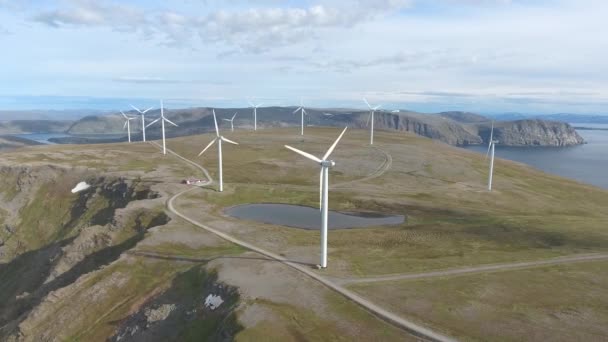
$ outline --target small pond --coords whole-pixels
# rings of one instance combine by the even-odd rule
[[[319,230],[321,223],[321,211],[317,208],[303,206],[283,204],[247,204],[228,208],[225,212],[229,216],[240,219],[249,220],[270,224],[286,226],[311,230]],[[360,228],[373,226],[394,225],[402,224],[405,220],[405,215],[387,215],[376,213],[363,212],[359,213],[355,212],[346,212],[328,211],[328,229],[341,229]]]

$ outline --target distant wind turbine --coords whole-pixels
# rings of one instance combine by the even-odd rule
[[[250,101],[248,101],[251,107],[252,109],[253,107],[254,123],[254,131],[258,130],[257,129],[257,108],[261,106],[264,103],[261,103],[257,104],[257,105]]]
[[[319,163],[320,167],[320,179],[321,203],[322,220],[321,233],[321,259],[320,268],[327,268],[327,241],[328,219],[328,172],[329,168],[335,166],[335,161],[327,160],[348,128],[346,126],[339,136],[327,151],[324,156],[320,159],[313,155],[287,145],[285,147],[315,162]]]
[[[167,155],[166,154],[165,127],[165,122],[166,122],[175,126],[178,127],[178,125],[176,124],[164,117],[164,113],[163,102],[161,99],[160,102],[161,116],[146,126],[147,127],[151,126],[152,125],[160,120],[161,124],[162,135],[163,145],[163,154]]]
[[[234,130],[233,122],[237,114],[237,112],[235,112],[231,119],[225,119],[225,118],[222,120],[230,122],[231,126],[231,132],[235,131]]]
[[[226,138],[220,135],[217,123],[216,115],[213,109],[213,115],[215,127],[216,134],[216,138],[215,138],[200,152],[198,156],[200,156],[216,142],[218,143],[218,169],[219,187],[219,191],[222,192],[223,190],[223,179],[222,156],[222,141],[233,144],[237,145],[239,144]]]
[[[130,121],[136,118],[132,117],[130,117],[126,115],[123,111],[119,111],[126,120],[124,125],[122,129],[127,128],[128,134],[128,140],[129,144],[131,142],[130,127]]]
[[[494,121],[492,121],[492,124],[491,133],[488,146],[488,150],[486,154],[486,160],[488,156],[489,153],[490,155],[490,164],[489,168],[488,187],[488,191],[492,191],[493,171],[494,167],[495,145],[499,141],[493,140]]]
[[[154,107],[151,107],[143,111],[143,112],[136,107],[132,105],[130,105],[132,108],[141,114],[142,132],[142,137],[143,137],[142,141],[145,142],[146,140],[145,128],[146,128],[144,114],[149,111]]]
[[[304,115],[306,115],[307,114],[304,108],[303,104],[303,100],[301,98],[301,103],[300,107],[295,110],[292,114],[294,114],[298,112],[299,111],[301,111],[301,135],[305,134],[304,133]]]
[[[369,126],[371,122],[370,131],[370,145],[373,145],[374,127],[374,115],[375,111],[379,109],[382,105],[378,105],[374,107],[371,106],[365,98],[363,98],[363,100],[369,108],[370,110],[370,115],[368,118],[368,124]]]

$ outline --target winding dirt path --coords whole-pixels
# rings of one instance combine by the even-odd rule
[[[373,172],[367,176],[356,180],[348,181],[340,183],[335,183],[334,185],[330,185],[329,189],[337,189],[355,183],[359,183],[367,181],[381,176],[387,171],[391,168],[393,160],[391,155],[385,151],[375,146],[370,147],[374,149],[378,152],[384,155],[385,159],[383,163]]]
[[[378,317],[403,329],[413,335],[425,339],[435,341],[456,341],[452,338],[441,334],[399,316],[391,312],[322,276],[310,268],[285,259],[276,254],[229,235],[221,231],[197,221],[183,214],[176,209],[174,205],[175,201],[181,196],[189,192],[193,191],[198,188],[194,187],[177,193],[167,201],[167,209],[175,215],[196,226],[216,235],[221,238],[262,255],[266,257],[280,262],[310,277],[361,306]],[[200,169],[208,180],[207,184],[211,184],[212,180],[206,169],[192,161],[181,156],[167,148],[168,152],[182,160]],[[160,147],[157,143],[152,142],[155,146]],[[390,168],[390,162],[385,169]]]
[[[525,262],[486,265],[463,268],[459,268],[412,274],[398,274],[374,277],[358,278],[331,278],[337,283],[342,285],[363,283],[380,282],[399,280],[412,280],[439,277],[453,276],[480,273],[493,272],[532,268],[573,263],[589,261],[608,260],[608,254],[582,254],[555,258],[551,259]]]

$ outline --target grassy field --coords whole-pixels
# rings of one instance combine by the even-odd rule
[[[514,261],[527,261],[572,254],[608,251],[608,191],[540,172],[524,165],[498,159],[495,168],[494,192],[486,192],[487,164],[478,154],[406,133],[377,132],[374,148],[368,146],[368,131],[350,129],[332,156],[337,166],[330,171],[330,207],[334,210],[367,211],[407,215],[406,224],[329,232],[329,268],[322,273],[329,276],[355,277],[414,272]],[[403,315],[464,339],[545,340],[574,339],[592,340],[605,335],[607,298],[601,291],[608,275],[600,269],[606,262],[419,281],[363,284],[352,289]],[[224,193],[214,191],[217,184],[185,194],[175,204],[185,215],[292,260],[310,264],[318,263],[319,232],[235,220],[224,215],[224,209],[235,204],[267,202],[318,206],[318,165],[284,148],[285,143],[321,157],[340,131],[334,128],[308,128],[306,137],[300,137],[294,128],[227,133],[227,137],[241,145],[224,144]],[[190,269],[193,259],[228,265],[253,263],[248,258],[220,258],[241,255],[245,250],[209,236],[177,219],[165,226],[149,232],[127,255],[81,278],[77,282],[56,292],[53,300],[41,303],[38,314],[25,321],[23,328],[37,336],[61,332],[62,338],[77,340],[106,339],[123,319],[147,299],[170,287],[172,280]],[[323,305],[311,310],[302,298],[280,300],[252,294],[243,297],[243,306],[266,312],[263,319],[250,324],[236,336],[238,340],[302,340],[301,331],[319,339],[350,340],[359,337],[369,340],[402,340],[405,335],[318,284],[309,288],[309,294],[320,295]],[[166,198],[187,187],[172,185],[189,176],[200,177],[200,171],[170,155],[163,157],[155,146],[139,143],[121,144],[30,147],[2,154],[6,162],[14,164],[79,166],[96,174],[125,177],[159,189]],[[20,233],[31,238],[41,236],[39,247],[63,236],[38,222],[40,215],[54,206],[70,207],[74,198],[52,195],[69,189],[76,179],[46,184],[24,210],[27,228]],[[196,155],[214,137],[208,134],[167,140],[168,147],[207,168],[216,180],[217,151],[214,146],[202,157]],[[273,284],[274,271],[263,265],[249,271],[249,278],[264,273],[263,283]],[[49,227],[65,224],[63,211],[56,210],[47,219]],[[3,189],[4,199],[18,196],[14,188]],[[303,282],[298,277],[283,285],[290,289]],[[123,217],[125,224],[134,224],[136,216]],[[74,310],[74,303],[84,303],[88,309]],[[380,167],[390,162],[390,168],[378,175]],[[101,197],[90,205],[105,206]],[[278,278],[293,277],[291,269]],[[161,208],[146,208],[152,215]]]
[[[608,262],[596,261],[571,265],[564,265],[521,270],[411,281],[394,281],[381,283],[352,285],[352,289],[368,298],[376,300],[400,315],[414,318],[463,340],[492,341],[603,341],[608,335],[608,298],[605,292],[605,285],[608,281]]]
[[[378,132],[375,146],[392,157],[392,167],[382,176],[360,182],[355,181],[374,172],[384,159],[383,154],[369,147],[366,131],[354,130],[347,133],[332,157],[338,165],[330,171],[330,184],[337,187],[330,192],[330,208],[336,210],[367,210],[407,216],[407,223],[399,226],[333,231],[329,235],[330,264],[327,274],[346,276],[410,272],[469,265],[537,259],[577,253],[608,250],[608,233],[605,229],[608,213],[604,209],[608,203],[608,192],[603,190],[547,174],[517,163],[501,160],[496,161],[495,192],[485,192],[487,170],[483,156],[414,135]],[[338,129],[314,128],[307,131],[309,136],[302,138],[287,129],[236,133],[228,137],[242,144],[224,148],[224,193],[205,191],[192,192],[181,202],[190,214],[216,220],[220,227],[238,225],[239,221],[223,216],[222,209],[235,204],[269,202],[289,203],[316,206],[318,202],[318,166],[283,147],[287,143],[320,156],[338,133]],[[297,259],[306,256],[316,256],[306,261],[315,261],[318,250],[318,232],[306,231],[247,222],[233,232],[242,238]],[[195,157],[211,135],[174,139],[169,145],[179,153],[201,163],[215,176],[217,153],[211,148],[204,157]]]

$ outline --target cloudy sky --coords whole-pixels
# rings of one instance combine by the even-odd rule
[[[0,41],[4,50],[0,55],[0,109],[69,108],[91,107],[113,109],[131,101],[148,102],[162,97],[175,105],[245,106],[247,96],[270,105],[296,104],[301,96],[309,106],[363,106],[362,97],[389,107],[432,112],[451,109],[483,112],[511,112],[546,113],[553,112],[608,113],[608,19],[608,0],[266,0],[252,1],[230,0],[117,1],[103,0],[0,0]]]

